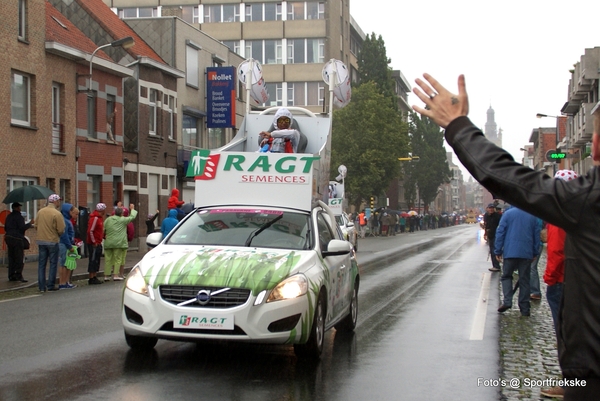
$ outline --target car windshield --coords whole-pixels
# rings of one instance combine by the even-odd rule
[[[198,245],[243,246],[250,241],[252,247],[261,247],[300,250],[308,248],[309,228],[309,215],[305,213],[294,212],[262,208],[258,209],[242,208],[214,208],[197,210],[178,227],[167,240],[165,244]]]

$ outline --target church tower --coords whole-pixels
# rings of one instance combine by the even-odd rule
[[[495,112],[490,105],[487,111],[487,119],[484,130],[484,135],[491,141],[498,146],[502,147],[502,130],[498,131],[498,127],[495,121]]]

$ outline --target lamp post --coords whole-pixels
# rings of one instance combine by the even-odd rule
[[[93,59],[96,53],[100,50],[107,47],[121,47],[127,49],[131,47],[135,44],[134,39],[130,36],[123,38],[107,44],[100,46],[94,50],[90,58],[89,73],[89,77],[88,92],[92,91],[91,85],[92,87],[92,73]]]

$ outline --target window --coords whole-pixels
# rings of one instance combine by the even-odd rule
[[[186,84],[195,88],[199,88],[199,65],[198,61],[199,57],[199,53],[197,48],[188,44],[186,47]]]
[[[288,63],[324,63],[324,39],[287,39],[287,47],[288,51],[287,58]]]
[[[96,101],[95,92],[87,92],[87,111],[88,119],[87,123],[88,137],[93,138],[97,138],[96,125]]]
[[[266,105],[273,106],[283,106],[283,87],[282,83],[266,83],[266,87],[269,94],[269,100]]]
[[[267,21],[282,20],[282,4],[280,3],[264,3],[264,21]]]
[[[157,107],[156,103],[157,103],[158,92],[154,89],[150,89],[149,94],[149,132],[152,136],[157,134],[157,126],[156,128],[157,120]]]
[[[112,141],[116,141],[116,96],[107,94],[106,97],[106,129],[107,139]]]
[[[241,56],[243,56],[243,54],[241,50],[240,41],[238,40],[228,40],[222,42],[232,51],[237,54]]]
[[[287,5],[287,20],[301,20],[305,19],[304,14],[304,9],[305,3],[303,2],[288,2]]]
[[[207,142],[208,149],[214,149],[226,145],[226,136],[225,138],[226,130],[223,128],[209,128],[208,131],[208,144]],[[201,145],[204,146],[204,144]]]
[[[296,83],[287,83],[287,106],[323,106],[323,99],[325,91],[325,86],[323,82],[296,82]]]
[[[324,8],[324,2],[307,2],[306,5],[306,19],[324,19],[325,17]]]
[[[64,128],[61,122],[61,93],[62,85],[57,83],[53,83],[52,88],[52,107],[51,111],[52,115],[52,153],[64,153]]]
[[[195,148],[199,147],[198,135],[199,131],[198,129],[200,120],[192,116],[184,114],[182,120],[182,143],[184,147],[189,146]]]
[[[245,21],[263,21],[263,4],[261,3],[256,3],[254,4],[246,4],[245,7]]]
[[[15,71],[11,71],[11,123],[30,126],[31,124],[30,106],[31,98],[31,79],[29,75],[23,74]]]
[[[6,188],[7,194],[11,191],[18,188],[29,185],[37,185],[37,180],[31,178],[14,176],[7,176]],[[19,202],[23,204],[21,211],[27,213],[26,220],[36,217],[37,211],[37,201],[29,201],[27,202]]]
[[[182,19],[186,22],[190,24],[198,24],[199,22],[199,6],[182,6]]]
[[[320,251],[326,251],[328,246],[329,242],[335,238],[330,227],[322,213],[317,214],[317,220],[319,240]]]
[[[204,5],[204,23],[229,22],[240,22],[240,4],[225,4],[223,5]]]
[[[87,190],[87,206],[89,210],[95,210],[95,205],[100,202],[100,190],[102,179],[102,175],[88,175]]]
[[[158,9],[155,7],[140,7],[138,8],[128,8],[118,9],[119,18],[135,18],[154,17],[158,17]]]
[[[240,22],[239,4],[226,4],[224,5],[223,6],[223,11],[222,13],[223,17],[222,22]]]
[[[175,119],[174,115],[175,105],[175,100],[174,96],[169,96],[165,94],[165,103],[167,107],[168,119],[167,124],[168,124],[167,128],[168,132],[168,138],[172,140],[175,139],[174,123]]]
[[[251,57],[263,64],[282,64],[282,40],[248,40],[245,42],[246,52],[246,57]]]
[[[19,0],[18,5],[18,38],[22,40],[26,40],[27,30],[26,18],[27,16],[26,12],[27,10],[27,4],[26,0]]]

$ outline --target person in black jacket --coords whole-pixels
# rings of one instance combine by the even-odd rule
[[[425,103],[426,108],[413,106],[414,110],[431,119],[445,130],[445,138],[467,170],[489,191],[515,206],[565,230],[566,236],[564,253],[565,263],[563,294],[559,312],[558,343],[559,360],[564,379],[559,384],[565,387],[564,400],[597,400],[600,393],[600,240],[599,234],[600,210],[600,102],[593,108],[594,128],[592,147],[592,157],[596,165],[585,175],[570,181],[556,180],[543,173],[517,163],[509,153],[489,141],[483,134],[467,117],[469,109],[464,75],[458,77],[458,94],[451,93],[427,73],[423,75],[425,80],[417,79],[413,92]]]
[[[12,212],[6,217],[5,226],[5,239],[8,250],[8,275],[9,281],[14,281],[27,282],[22,273],[24,265],[24,253],[25,245],[24,241],[28,241],[25,237],[25,231],[33,226],[33,220],[29,223],[25,224],[24,218],[21,214],[21,204],[15,201],[12,205]]]
[[[489,253],[492,263],[492,267],[487,270],[494,272],[500,272],[500,264],[494,254],[494,246],[496,234],[496,230],[499,224],[501,216],[500,214],[496,213],[494,204],[489,204],[486,209],[486,213],[483,218],[484,222],[484,237],[487,241],[489,249]]]
[[[154,222],[159,215],[160,211],[157,209],[155,214],[153,215],[149,214],[147,217],[146,223],[147,229],[147,236],[156,231],[155,223]]]

